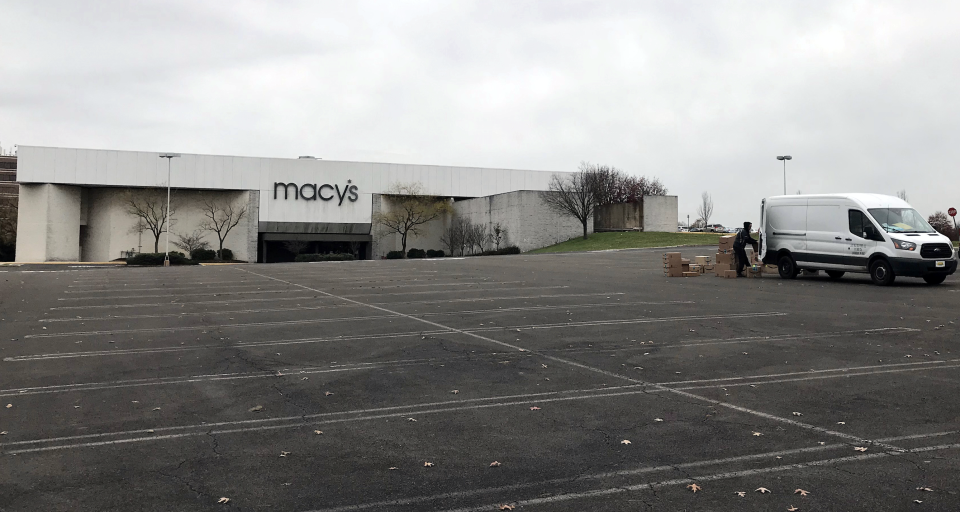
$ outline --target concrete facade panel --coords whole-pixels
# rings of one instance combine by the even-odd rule
[[[645,196],[643,199],[643,213],[644,231],[659,232],[675,232],[677,228],[679,216],[678,209],[678,196]]]

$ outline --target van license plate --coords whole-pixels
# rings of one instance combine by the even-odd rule
[[[945,266],[945,261],[937,261],[936,263],[936,267],[939,268],[944,268]]]

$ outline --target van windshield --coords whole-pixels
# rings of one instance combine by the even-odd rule
[[[867,210],[880,225],[884,229],[889,233],[931,233],[936,232],[930,225],[915,209],[909,208],[873,208]]]

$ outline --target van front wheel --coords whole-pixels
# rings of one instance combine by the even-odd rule
[[[799,268],[798,270],[792,257],[788,255],[783,255],[778,262],[778,269],[780,277],[784,279],[795,279],[799,274]]]
[[[895,275],[889,263],[883,259],[877,259],[870,267],[870,274],[873,282],[878,285],[883,286],[889,285],[893,283],[895,279]]]
[[[941,274],[937,275],[931,275],[923,276],[924,281],[929,284],[933,285],[937,285],[943,283],[946,278],[946,274]]]
[[[839,280],[846,273],[843,271],[836,271],[828,270],[826,272],[829,277],[834,280]]]

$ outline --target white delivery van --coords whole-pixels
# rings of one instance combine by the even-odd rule
[[[920,277],[930,284],[940,284],[957,269],[957,255],[950,240],[933,229],[915,209],[897,197],[875,194],[831,194],[817,195],[774,196],[762,200],[760,238],[760,259],[767,264],[777,264],[781,278],[796,278],[802,269],[823,270],[833,279],[839,279],[846,272],[869,273],[875,284],[884,285],[892,283],[897,276]]]

